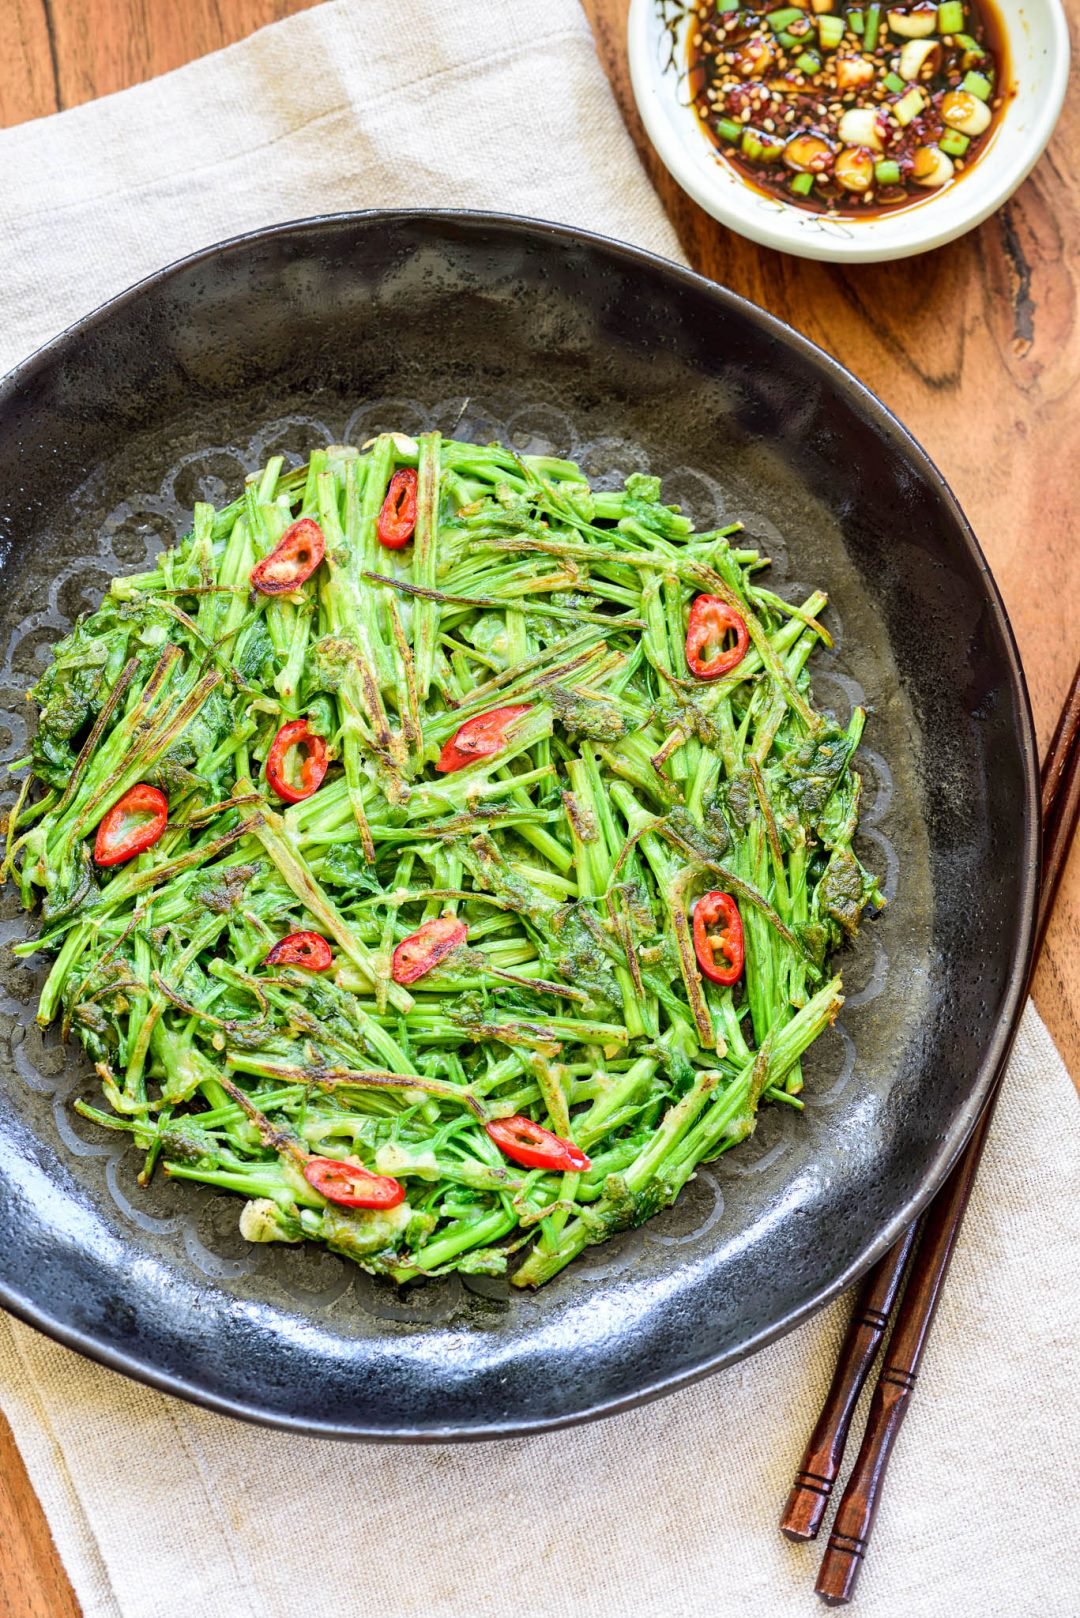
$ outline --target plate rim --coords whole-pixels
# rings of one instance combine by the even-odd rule
[[[144,276],[46,340],[0,378],[0,409],[49,365],[61,361],[110,318],[154,288],[209,261],[277,238],[333,231],[350,225],[424,222],[482,232],[492,230],[606,252],[628,266],[658,272],[736,312],[821,372],[853,408],[874,420],[943,503],[985,584],[986,600],[1002,638],[1024,783],[1020,908],[1022,948],[1013,956],[996,1023],[966,1098],[924,1177],[896,1214],[834,1279],[750,1338],[706,1356],[692,1366],[655,1377],[633,1390],[553,1416],[502,1419],[477,1425],[425,1425],[381,1429],[366,1423],[314,1420],[264,1408],[243,1397],[217,1393],[183,1376],[98,1340],[93,1333],[62,1322],[7,1283],[0,1269],[0,1306],[26,1324],[97,1363],[144,1384],[225,1415],[270,1428],[338,1440],[405,1443],[483,1442],[566,1428],[620,1413],[686,1387],[761,1350],[816,1314],[862,1277],[930,1203],[962,1152],[991,1093],[997,1069],[1010,1050],[1024,1008],[1034,942],[1040,846],[1038,754],[1030,698],[1016,640],[1000,590],[971,525],[943,473],[912,433],[872,390],[830,354],[788,324],[726,286],[664,256],[613,237],[536,217],[489,210],[401,207],[323,213],[252,229],[193,251]]]
[[[701,146],[672,133],[664,121],[654,55],[648,50],[649,9],[657,0],[631,0],[624,32],[632,94],[650,142],[674,182],[708,214],[726,228],[769,249],[814,261],[848,265],[899,261],[943,247],[977,228],[1004,206],[1034,169],[1053,137],[1068,88],[1071,56],[1068,19],[1061,0],[1038,0],[1036,7],[1039,36],[1030,42],[1044,65],[1034,125],[999,120],[995,137],[997,149],[994,169],[974,186],[934,212],[934,192],[927,193],[915,208],[900,209],[893,217],[904,228],[883,240],[873,232],[874,219],[857,222],[853,231],[843,236],[799,232],[807,219],[814,217],[788,203],[777,203],[777,211],[755,215],[749,208],[746,185],[730,188],[728,206],[722,188],[710,186],[688,148]],[[1017,0],[1017,15],[1002,19],[1009,45],[1011,89],[1017,88],[1018,36],[1031,36],[1022,0]],[[1005,176],[995,184],[998,168]],[[884,226],[889,216],[878,216]]]

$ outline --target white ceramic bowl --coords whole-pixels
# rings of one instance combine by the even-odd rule
[[[687,58],[687,35],[694,9],[682,0],[632,0],[628,24],[629,61],[634,92],[647,132],[668,170],[689,195],[725,226],[761,244],[806,258],[850,262],[869,262],[910,256],[941,245],[972,229],[997,209],[1026,177],[1048,143],[1063,102],[1069,70],[1069,37],[1060,0],[995,0],[1009,42],[1013,95],[1006,105],[991,144],[971,169],[940,193],[931,193],[899,211],[851,221],[829,218],[764,195],[747,185],[709,142],[686,95],[683,71]]]

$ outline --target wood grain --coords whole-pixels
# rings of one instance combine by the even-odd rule
[[[23,1463],[6,1420],[0,1414],[0,1618],[79,1618],[80,1609],[56,1551],[45,1519],[29,1481]]]
[[[1080,446],[1080,313],[1080,180],[1070,154],[1080,149],[1080,65],[1077,61],[1077,0],[1069,0],[1074,49],[1071,91],[1053,141],[1034,173],[999,214],[955,244],[901,263],[839,268],[765,250],[725,230],[679,190],[649,146],[633,103],[624,40],[628,0],[582,0],[593,24],[599,52],[643,161],[694,267],[789,322],[849,367],[896,412],[942,469],[971,520],[1002,591],[1027,673],[1040,749],[1044,751],[1080,650],[1077,607],[1080,602],[1080,480],[1075,472]],[[1072,856],[1033,990],[1039,1009],[1080,1088],[1080,856]]]
[[[1002,588],[1028,674],[1040,743],[1044,747],[1080,647],[1072,622],[1080,592],[1080,550],[1070,532],[1080,511],[1080,487],[1074,473],[1080,447],[1076,395],[1080,366],[1077,271],[1080,260],[1080,183],[1067,157],[1080,144],[1080,99],[1073,90],[1049,153],[1009,206],[966,240],[897,267],[870,266],[847,272],[770,253],[726,232],[681,194],[648,148],[632,102],[624,48],[626,0],[584,0],[603,61],[645,164],[694,266],[788,320],[848,365],[900,415],[942,467],[971,517]],[[92,0],[3,0],[4,70],[0,77],[0,127],[50,113],[151,78],[318,0]],[[66,1618],[78,1612],[10,1434],[0,1418],[0,1618]],[[1080,858],[1073,856],[1035,984],[1036,1000],[1074,1076],[1080,1080]]]
[[[319,0],[92,0],[45,0],[56,62],[59,103],[63,107],[75,105],[169,71],[194,58],[233,43],[261,27],[316,4]]]
[[[6,126],[49,114],[57,110],[59,103],[45,0],[2,0],[0,12],[3,22],[3,69],[0,73],[0,126]]]

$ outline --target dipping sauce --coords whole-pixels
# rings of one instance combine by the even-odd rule
[[[978,158],[991,139],[1005,96],[1007,77],[1004,33],[987,0],[944,0],[939,4],[841,6],[841,0],[793,0],[770,7],[749,7],[740,0],[699,0],[690,30],[690,89],[701,123],[717,148],[758,190],[812,211],[858,218],[900,207],[954,182]]]

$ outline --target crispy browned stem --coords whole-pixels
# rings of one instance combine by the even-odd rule
[[[1012,1046],[1012,1034],[1003,1053],[991,1095],[966,1149],[926,1215],[896,1323],[871,1404],[864,1440],[839,1506],[815,1589],[827,1606],[843,1605],[851,1600],[874,1521],[892,1449],[910,1402],[922,1357],[989,1130],[1000,1083]],[[1080,809],[1080,671],[1078,667],[1045,763],[1042,777],[1043,857],[1032,969],[1040,951]]]

